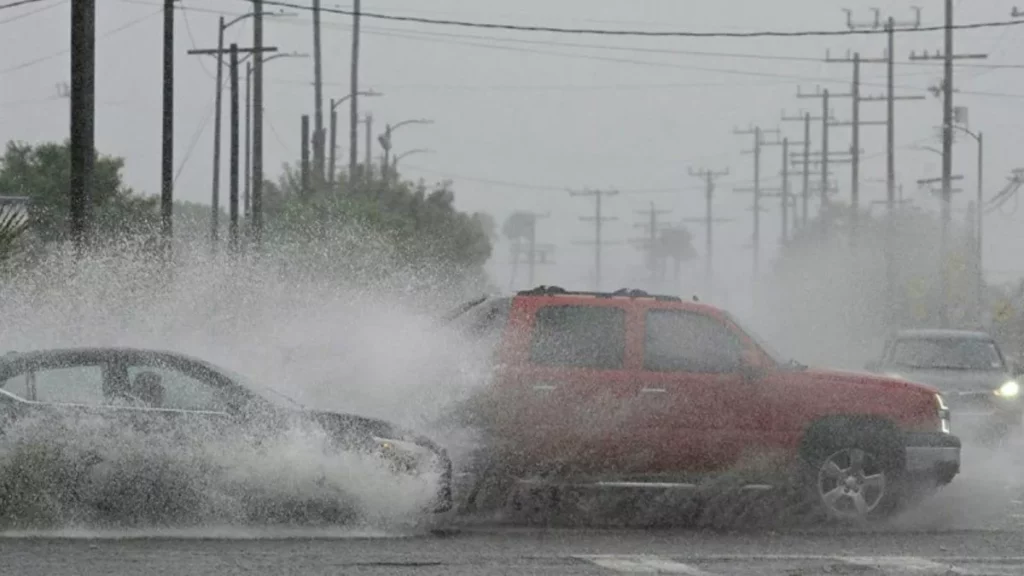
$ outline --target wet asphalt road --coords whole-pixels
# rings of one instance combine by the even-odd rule
[[[491,521],[456,521],[437,531],[413,530],[385,532],[342,530],[245,530],[236,528],[119,534],[84,532],[0,535],[0,576],[135,576],[332,575],[604,575],[646,573],[679,574],[692,576],[931,575],[1024,575],[1024,446],[1016,445],[996,453],[965,452],[965,473],[914,511],[885,525],[869,529],[831,528],[719,531],[678,528],[665,530],[532,528]]]
[[[795,576],[821,574],[875,575],[880,574],[1024,574],[1024,534],[1021,530],[869,533],[827,532],[729,534],[688,531],[605,531],[478,528],[458,534],[445,536],[332,536],[267,539],[198,538],[90,539],[25,538],[0,540],[0,573],[20,576],[105,575],[113,576],[160,575],[222,576],[251,574],[319,576],[324,575],[486,575],[511,574],[562,575],[652,573],[695,575],[776,575]]]

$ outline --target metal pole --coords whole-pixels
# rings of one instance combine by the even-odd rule
[[[81,0],[71,3],[71,48],[70,131],[70,229],[72,241],[81,256],[90,239],[91,208],[94,166],[95,58],[95,0]]]
[[[223,73],[223,48],[225,23],[223,16],[219,18],[218,33],[216,84],[213,155],[213,176],[211,206],[211,247],[216,250],[219,239],[219,226],[221,155],[222,103]]]
[[[753,224],[754,228],[753,237],[753,276],[756,281],[759,273],[760,239],[760,165],[761,143],[761,130],[758,126],[755,130],[754,161],[754,183]]]
[[[595,291],[600,291],[602,283],[601,256],[602,224],[602,196],[601,191],[597,191],[595,198]]]
[[[828,195],[829,191],[828,182],[829,134],[829,90],[824,90],[822,95],[823,109],[822,121],[823,125],[822,130],[823,131],[821,149],[822,147],[821,170],[821,210],[823,211],[827,207],[829,202]]]
[[[855,52],[853,64],[852,103],[853,108],[852,112],[851,183],[851,242],[856,243],[858,234],[859,222],[859,171],[860,149],[860,54]]]
[[[804,137],[803,160],[803,172],[802,177],[803,181],[802,196],[802,206],[801,225],[806,227],[808,219],[809,199],[810,191],[809,187],[810,165],[810,145],[811,117],[808,112],[804,118]]]
[[[945,33],[943,121],[942,174],[942,224],[940,244],[941,264],[940,272],[941,292],[941,309],[940,320],[943,327],[949,326],[949,279],[947,271],[949,256],[949,232],[951,216],[951,193],[953,122],[953,17],[954,4],[953,0],[945,0]]]
[[[321,45],[321,13],[320,0],[312,0],[313,35],[314,83],[314,121],[313,150],[314,174],[318,186],[325,181],[324,174],[324,138],[323,113]]]
[[[170,250],[170,239],[173,233],[173,192],[174,112],[174,0],[165,0],[164,5],[163,42],[163,93],[162,138],[161,195],[161,234],[165,242],[165,249]]]
[[[244,187],[243,214],[246,219],[247,225],[247,232],[251,233],[251,219],[252,215],[251,208],[251,79],[252,67],[251,63],[247,63],[246,68],[245,97],[245,133],[244,148]],[[260,57],[258,53],[254,57]]]
[[[309,115],[301,115],[301,168],[301,189],[300,193],[303,198],[308,197],[310,190],[310,136]]]
[[[708,170],[706,173],[706,188],[705,192],[706,200],[706,249],[707,253],[705,259],[705,290],[708,297],[712,297],[713,285],[713,226],[714,222],[713,215],[713,194],[714,188],[712,171]]]
[[[350,145],[349,178],[354,179],[356,174],[358,161],[358,117],[359,65],[360,26],[361,0],[354,0],[353,11],[352,48],[351,52],[350,81]]]
[[[979,323],[983,320],[984,288],[984,282],[983,259],[984,252],[983,247],[983,226],[984,222],[983,213],[983,133],[979,132],[977,135],[978,152],[977,167],[978,172],[977,179],[977,224],[976,255],[977,263],[976,296],[977,316]]]
[[[337,114],[335,100],[331,98],[330,103],[330,131],[331,135],[330,139],[329,162],[329,173],[327,179],[333,189],[336,175],[336,160],[337,138]],[[353,182],[353,175],[349,174],[348,183],[350,189]]]
[[[252,200],[254,235],[254,239],[257,246],[261,246],[263,235],[263,114],[264,110],[263,101],[263,58],[257,57],[254,62],[253,121],[252,166]],[[263,40],[263,0],[252,0],[254,14],[253,31],[253,46],[258,56],[262,56]]]
[[[789,139],[784,138],[782,148],[783,152],[782,161],[783,165],[781,194],[782,210],[781,208],[782,218],[781,224],[782,228],[782,240],[783,244],[788,243],[788,232],[789,224],[788,220],[789,212],[789,173],[788,169],[789,165]]]
[[[365,118],[366,126],[366,136],[365,165],[364,170],[366,183],[368,184],[372,183],[373,178],[372,155],[372,137],[373,115],[368,113]]]
[[[229,237],[230,247],[233,252],[238,250],[239,184],[239,86],[238,71],[239,65],[237,44],[233,43],[230,46],[230,81],[231,85],[230,100],[230,158],[229,162],[230,184],[229,211],[230,222]]]

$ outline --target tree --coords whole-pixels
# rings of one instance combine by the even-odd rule
[[[298,170],[286,165],[276,183],[265,183],[265,210],[268,241],[290,246],[296,259],[321,258],[321,254],[312,254],[308,249],[312,241],[329,250],[333,257],[321,265],[334,267],[346,277],[378,282],[389,281],[402,282],[406,287],[427,288],[443,288],[469,281],[484,282],[483,266],[490,257],[496,227],[492,217],[482,213],[468,214],[456,210],[451,182],[442,182],[429,186],[424,182],[403,181],[394,173],[386,181],[378,179],[349,188],[344,173],[333,190],[325,186],[303,193]]]
[[[44,242],[60,241],[66,238],[69,214],[70,150],[69,140],[62,143],[44,143],[36,145],[18,142],[9,142],[0,161],[0,193],[28,197],[31,202],[31,226],[34,237]],[[94,230],[99,237],[117,236],[151,230],[157,221],[157,198],[139,196],[123,184],[121,173],[124,163],[122,159],[96,153],[91,203]]]

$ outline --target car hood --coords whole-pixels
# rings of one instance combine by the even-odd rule
[[[893,370],[887,373],[900,378],[934,387],[940,391],[947,392],[987,391],[996,389],[1004,383],[1012,379],[1012,375],[1001,371],[930,370]]]

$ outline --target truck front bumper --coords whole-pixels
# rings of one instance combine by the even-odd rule
[[[959,437],[951,434],[936,432],[932,433],[909,433],[905,435],[905,471],[914,475],[924,475],[932,477],[941,485],[948,484],[960,471],[961,449],[961,441]]]

